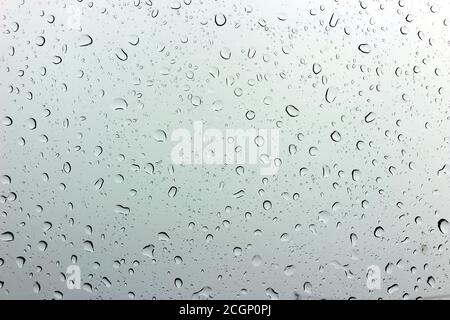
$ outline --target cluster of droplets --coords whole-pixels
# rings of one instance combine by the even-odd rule
[[[167,2],[138,1],[124,3],[77,1],[74,6],[26,1],[4,4],[1,19],[2,66],[0,84],[3,93],[0,113],[0,297],[157,299],[162,298],[212,299],[217,298],[312,299],[321,298],[431,298],[450,294],[448,249],[449,219],[449,122],[449,62],[443,58],[448,50],[449,6],[444,4],[397,2],[331,1],[280,4],[275,10],[259,1],[211,3],[175,0]],[[193,164],[175,164],[171,156],[174,130],[191,128],[198,120],[207,128],[277,130],[279,152],[272,158],[268,151],[257,156],[257,163],[195,164],[202,156],[192,151]],[[272,142],[260,131],[245,142],[234,136],[224,138],[224,145],[232,145],[232,156],[239,157],[252,147],[263,150]],[[259,167],[273,163],[276,172],[263,177]],[[201,154],[214,156],[221,149],[212,144]]]

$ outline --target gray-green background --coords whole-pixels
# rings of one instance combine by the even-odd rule
[[[231,299],[404,298],[432,297],[450,294],[449,213],[450,127],[450,3],[446,1],[285,1],[198,1],[138,1],[1,0],[0,11],[0,299],[99,299],[184,299],[199,298]],[[191,129],[193,121],[203,121],[206,128],[279,129],[281,166],[275,175],[262,176],[257,165],[172,165],[170,133],[179,128]],[[66,267],[75,264],[81,268],[81,290],[68,290],[66,283]],[[381,269],[380,290],[367,288],[367,268],[373,264]],[[289,104],[299,109],[294,118],[285,111]],[[175,196],[168,195],[171,186],[178,188]],[[273,206],[264,208],[264,201],[270,201]],[[340,139],[331,139],[336,130]]]

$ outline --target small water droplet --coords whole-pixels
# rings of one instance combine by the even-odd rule
[[[225,60],[229,60],[231,57],[231,50],[228,48],[225,47],[220,50],[220,56]]]
[[[180,278],[176,278],[174,281],[175,287],[177,288],[181,288],[183,286],[183,282]]]
[[[153,135],[154,140],[160,143],[165,142],[167,139],[167,135],[165,131],[160,129],[159,129],[155,131]]]
[[[175,197],[175,194],[176,196],[178,190],[177,187],[174,186],[170,187],[170,188],[168,192],[168,196],[171,198]]]
[[[383,237],[384,233],[384,229],[380,226],[376,227],[374,231],[374,236],[377,238],[379,238]]]
[[[272,204],[271,201],[267,200],[266,199],[263,203],[263,207],[265,210],[269,210],[272,208]]]

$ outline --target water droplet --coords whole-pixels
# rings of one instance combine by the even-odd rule
[[[226,24],[227,20],[225,15],[221,13],[217,14],[216,14],[214,18],[215,24],[218,26],[224,26]]]
[[[363,43],[358,46],[358,50],[363,53],[366,54],[370,53],[371,52],[371,48],[369,44]]]
[[[62,169],[64,173],[69,174],[71,172],[72,168],[70,163],[69,162],[65,162],[63,165],[63,168]]]
[[[392,294],[398,291],[399,290],[399,286],[397,284],[393,284],[395,285],[392,285],[389,287],[387,289],[388,294]]]
[[[84,248],[84,250],[90,252],[94,252],[94,246],[92,242],[88,240],[87,240],[83,242]]]
[[[269,210],[272,208],[272,204],[271,201],[267,200],[266,199],[263,203],[263,207],[265,210]]]
[[[310,156],[317,156],[318,152],[318,148],[313,146],[309,148],[309,152]]]
[[[176,256],[175,255],[174,260],[176,264],[180,264],[184,261],[183,260],[180,256]]]
[[[433,276],[429,276],[427,279],[427,284],[432,288],[434,288],[436,283],[436,281],[434,277]]]
[[[163,241],[169,241],[170,239],[169,235],[165,232],[159,232],[158,235],[158,240]]]
[[[7,242],[14,241],[14,234],[11,232],[5,232],[0,235],[0,240]]]
[[[0,177],[0,182],[3,184],[11,184],[11,180],[12,181],[10,177],[8,175],[4,175]]]
[[[231,57],[231,50],[228,48],[225,47],[220,50],[220,56],[225,60],[229,60]]]
[[[43,46],[45,44],[46,40],[43,36],[38,36],[35,41],[36,45],[39,46]]]
[[[160,143],[165,142],[167,140],[167,136],[166,132],[160,129],[159,129],[155,131],[153,135],[154,140]]]
[[[325,94],[325,98],[326,102],[331,103],[332,103],[336,100],[337,96],[337,89],[334,87],[329,87],[331,88],[327,88]]]
[[[334,142],[337,142],[341,141],[341,136],[339,132],[337,131],[333,131],[330,136],[331,138]]]
[[[369,112],[365,117],[365,121],[366,123],[370,123],[374,121],[375,119],[375,114],[373,112]]]
[[[19,268],[23,268],[24,264],[25,266],[26,259],[24,257],[18,256],[20,257],[16,257],[16,263],[18,267]]]
[[[116,213],[124,215],[128,215],[130,212],[130,208],[119,204],[114,207],[115,214]]]
[[[447,234],[449,229],[449,222],[445,219],[440,219],[438,222],[438,227],[441,233],[443,234]]]
[[[29,118],[26,122],[27,127],[31,130],[35,130],[37,127],[37,121],[33,118]]]
[[[40,292],[41,288],[40,284],[38,282],[34,282],[33,285],[33,292],[37,294]]]
[[[104,181],[104,179],[100,178],[99,179],[98,178],[94,184],[94,187],[98,190],[99,190],[103,187]]]
[[[252,120],[255,119],[256,114],[255,113],[253,110],[248,110],[245,115],[248,120]]]
[[[356,182],[360,179],[361,175],[361,174],[360,170],[356,169],[355,169],[353,170],[352,171],[352,179]]]
[[[312,292],[312,284],[309,282],[305,282],[303,286],[303,288],[304,292],[310,295]]]
[[[115,56],[121,61],[126,61],[128,58],[128,54],[121,48],[117,48],[115,51]]]
[[[85,47],[90,46],[93,42],[93,40],[91,36],[87,34],[83,34],[85,35],[81,35],[78,39],[78,45],[81,47]]]
[[[267,288],[265,292],[266,292],[266,294],[269,298],[271,300],[277,300],[279,299],[279,295],[278,292],[277,292],[272,288]]]
[[[128,43],[132,45],[133,46],[135,46],[139,44],[140,39],[138,35],[132,34],[134,35],[129,35],[128,38]]]
[[[175,287],[177,288],[181,288],[183,286],[183,282],[180,278],[176,278],[174,281]]]
[[[155,246],[151,244],[149,244],[142,249],[142,253],[143,255],[153,259],[154,258],[154,254]]]
[[[296,269],[297,268],[293,265],[290,265],[286,266],[284,270],[284,274],[287,276],[291,276],[295,273]]]
[[[175,196],[177,193],[178,189],[174,186],[170,187],[170,188],[168,192],[168,196],[171,198],[175,197]]]
[[[382,238],[384,234],[384,229],[380,226],[379,226],[375,228],[374,232],[374,236],[377,238]]]
[[[287,105],[285,108],[286,113],[291,117],[297,117],[299,114],[299,109],[293,105]]]
[[[313,69],[313,73],[317,75],[318,74],[322,71],[322,68],[320,64],[316,63],[314,63],[313,66],[312,71]]]
[[[111,105],[114,110],[126,110],[128,107],[128,103],[125,99],[121,98],[116,98],[112,101]]]
[[[42,252],[46,250],[48,245],[47,242],[43,241],[41,241],[37,244],[39,245],[37,246],[39,251],[43,251]]]
[[[2,123],[5,126],[11,126],[13,123],[13,121],[11,117],[7,116],[5,116],[4,118],[3,116]]]
[[[356,244],[356,242],[358,239],[357,235],[355,233],[351,233],[350,236],[350,241],[352,246],[355,246]]]

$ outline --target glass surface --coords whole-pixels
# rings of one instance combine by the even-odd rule
[[[61,1],[1,0],[0,11],[0,299],[350,299],[405,299],[450,297],[449,223],[450,219],[450,1],[316,1],[96,0]]]

